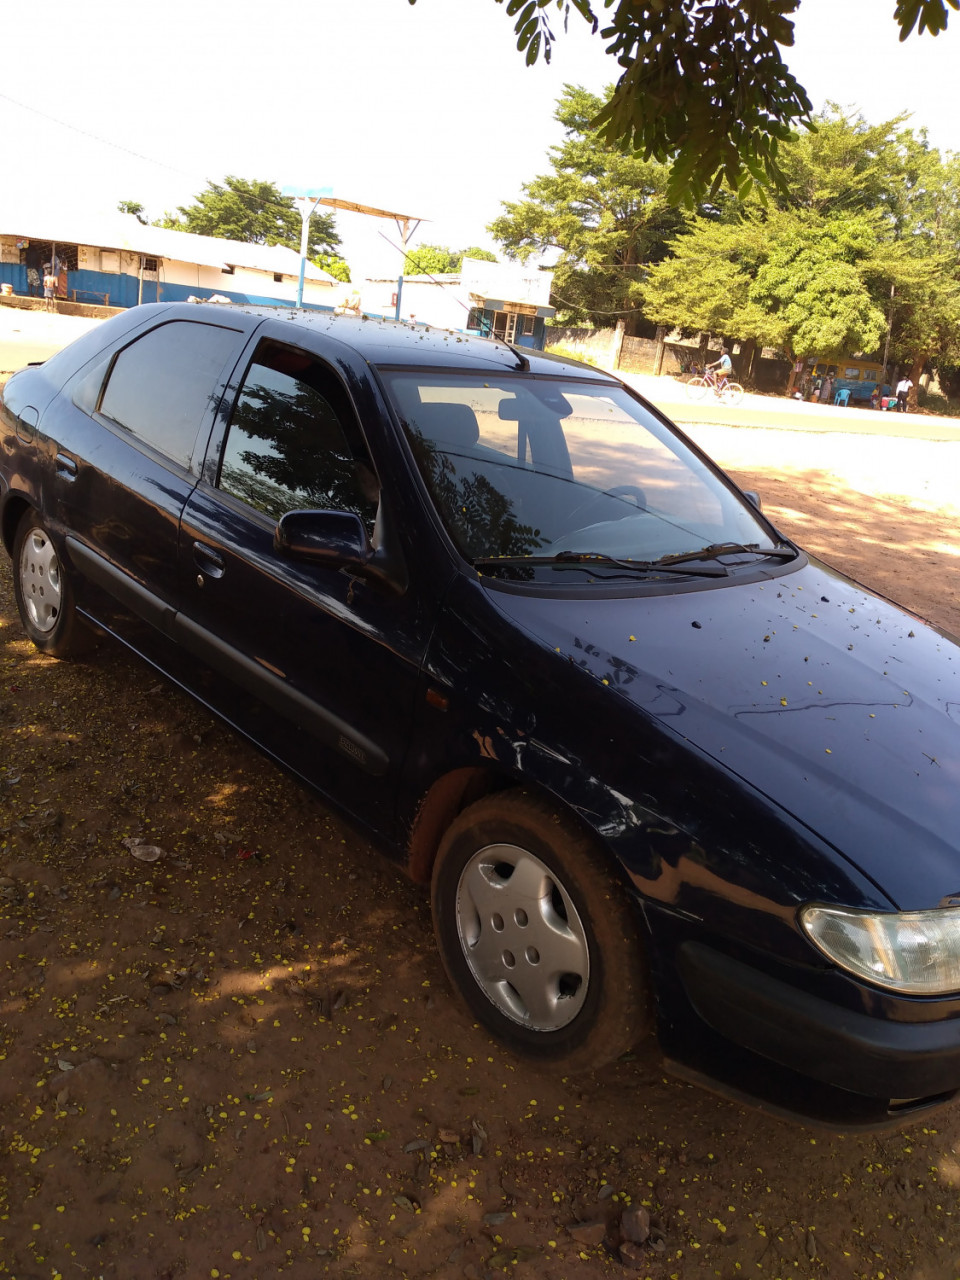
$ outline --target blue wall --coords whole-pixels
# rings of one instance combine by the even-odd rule
[[[28,294],[26,266],[17,264],[0,264],[0,283],[12,283],[15,293],[24,295]]]
[[[76,301],[97,304],[103,304],[103,295],[109,294],[109,306],[130,307],[137,306],[140,286],[138,277],[126,274],[108,273],[89,270],[77,270],[67,272],[68,300],[76,290]],[[189,297],[208,298],[216,293],[226,297],[235,302],[247,304],[294,307],[292,301],[265,295],[252,295],[223,288],[209,289],[193,286],[161,282],[159,301],[169,302],[185,300]],[[13,284],[15,294],[28,295],[26,267],[18,264],[0,264],[0,283],[7,282]],[[157,302],[157,281],[143,280],[142,303]],[[331,312],[333,308],[305,302],[303,308]]]

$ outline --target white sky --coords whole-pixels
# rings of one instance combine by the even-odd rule
[[[522,184],[548,168],[547,149],[562,136],[552,114],[564,82],[579,83],[596,92],[615,79],[618,67],[575,14],[567,36],[559,31],[552,65],[527,68],[513,45],[511,18],[490,0],[330,0],[287,0],[275,10],[243,0],[167,0],[159,5],[123,0],[31,0],[7,10],[0,96],[0,208],[28,197],[109,210],[121,199],[139,200],[156,217],[228,173],[289,184],[332,186],[336,196],[424,217],[416,242],[495,247],[484,230],[506,201],[520,198]],[[786,59],[818,107],[828,98],[859,109],[874,123],[905,110],[941,149],[960,150],[960,122],[954,85],[960,60],[960,14],[945,35],[898,44],[892,0],[802,0],[797,17],[797,43]],[[336,221],[354,276],[397,272],[401,257],[378,233],[398,242],[395,224],[341,213]]]

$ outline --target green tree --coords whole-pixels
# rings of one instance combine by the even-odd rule
[[[608,143],[672,165],[669,196],[691,206],[716,193],[723,182],[743,195],[752,183],[784,187],[778,152],[794,126],[810,123],[811,105],[806,93],[787,68],[781,52],[793,44],[793,15],[802,0],[592,0],[497,0],[515,20],[516,43],[530,66],[542,55],[548,62],[555,38],[550,13],[559,12],[565,29],[573,13],[589,22],[623,70],[613,93],[593,119]],[[960,0],[896,0],[894,15],[904,41],[914,29],[936,35],[947,26],[948,8],[960,9]],[[889,5],[877,0],[877,14],[889,14]]]
[[[908,369],[915,386],[909,397],[915,406],[920,378],[929,364],[947,375],[960,360],[960,158],[954,156],[944,161],[938,152],[927,144],[925,137],[905,130],[902,136],[906,180],[892,187],[890,217],[894,232],[880,263],[885,306],[889,305],[892,356],[900,367]]]
[[[765,217],[755,212],[736,221],[721,223],[702,218],[692,220],[688,232],[676,241],[674,256],[653,269],[641,290],[646,313],[659,324],[713,333],[748,344],[750,355],[756,346],[774,346],[791,359],[813,355],[837,358],[843,353],[876,349],[885,329],[885,317],[875,298],[874,282],[880,270],[876,262],[878,239],[875,216],[861,215],[825,219],[805,211],[774,211]]]
[[[418,274],[441,275],[461,272],[464,257],[492,261],[497,261],[496,255],[490,251],[479,247],[471,247],[461,250],[453,250],[445,246],[428,244],[423,244],[409,251],[406,257],[404,270],[406,274]]]
[[[740,318],[749,338],[784,351],[792,359],[816,355],[839,358],[843,353],[876,350],[884,333],[886,320],[871,291],[871,281],[877,275],[876,256],[880,244],[875,221],[865,215],[826,219],[803,213],[780,213],[768,223],[769,250],[748,290],[748,307]]]
[[[960,328],[957,324],[958,262],[960,255],[960,162],[945,163],[924,137],[904,127],[902,116],[875,126],[832,108],[817,119],[818,131],[795,138],[781,154],[793,195],[763,206],[757,199],[729,203],[713,218],[690,218],[685,233],[672,242],[670,259],[652,268],[640,293],[648,315],[659,323],[708,331],[779,348],[791,357],[812,354],[830,357],[883,349],[891,319],[891,358],[912,368],[915,384],[925,364],[949,362],[960,356]]]
[[[311,259],[314,265],[346,284],[351,282],[350,268],[345,260],[334,254],[318,254]]]
[[[248,180],[228,175],[222,184],[209,182],[206,189],[195,196],[193,205],[178,207],[177,216],[167,213],[155,224],[173,229],[250,243],[285,246],[299,250],[303,222],[292,198],[283,196],[275,184],[260,180]],[[340,243],[332,213],[311,216],[308,257],[333,251]]]
[[[554,270],[554,298],[562,324],[586,320],[607,324],[622,315],[631,334],[644,322],[638,308],[641,282],[649,265],[665,257],[669,240],[683,227],[683,218],[667,194],[668,169],[659,162],[625,154],[603,144],[590,126],[603,101],[583,89],[566,85],[555,115],[567,131],[564,142],[550,150],[554,170],[524,185],[525,200],[504,203],[504,213],[487,228],[510,257],[525,261],[532,256],[560,251]]]
[[[135,216],[140,223],[144,225],[148,225],[147,219],[143,216],[145,212],[143,204],[135,201],[121,200],[117,206],[118,211],[125,214]]]

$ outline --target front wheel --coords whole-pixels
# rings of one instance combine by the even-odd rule
[[[15,537],[13,552],[15,598],[24,630],[37,649],[57,658],[73,657],[87,650],[94,642],[93,634],[76,613],[72,584],[53,542],[37,513],[31,512],[22,518]]]
[[[688,397],[692,400],[699,400],[706,394],[709,384],[705,377],[697,375],[691,378],[685,384]]]
[[[723,404],[729,407],[737,407],[743,400],[745,393],[743,386],[735,382],[728,382],[721,392],[721,399]]]
[[[591,838],[547,800],[519,790],[484,798],[461,813],[446,832],[437,857],[432,880],[433,918],[439,949],[449,979],[473,1015],[512,1050],[526,1057],[554,1062],[568,1070],[591,1070],[622,1055],[639,1039],[649,1026],[648,991],[638,929],[639,915]]]

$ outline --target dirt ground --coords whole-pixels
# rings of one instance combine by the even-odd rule
[[[427,900],[350,829],[142,664],[106,643],[82,666],[39,657],[24,639],[15,617],[9,563],[0,573],[0,1276],[21,1280],[300,1277],[605,1277],[875,1280],[956,1280],[960,1273],[960,1103],[896,1134],[836,1136],[773,1119],[667,1077],[650,1045],[594,1077],[554,1078],[512,1058],[474,1025],[448,992],[433,946]],[[746,457],[764,460],[746,471],[730,437],[715,438],[716,451],[745,487],[761,489],[767,512],[812,551],[960,634],[960,508],[915,489],[907,506],[899,466],[866,495],[817,455],[766,446],[746,432]],[[954,461],[941,447],[935,472]]]

